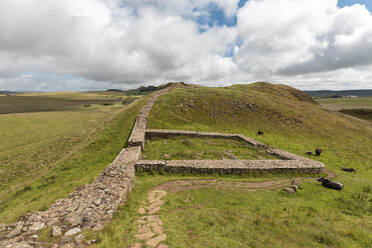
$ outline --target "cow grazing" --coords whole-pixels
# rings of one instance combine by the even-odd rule
[[[355,172],[355,169],[351,168],[342,168],[343,171],[350,172]]]
[[[262,135],[263,137],[264,133],[264,132],[260,130],[259,130],[257,134],[260,135]]]
[[[321,182],[322,182],[322,186],[324,186],[324,187],[338,190],[342,190],[344,187],[341,183],[333,181],[330,180],[322,177],[321,177],[317,180]]]
[[[314,154],[310,151],[306,151],[306,154],[310,156],[312,156]]]
[[[321,154],[323,150],[319,148],[316,148],[315,152],[316,156],[320,156],[320,154]]]

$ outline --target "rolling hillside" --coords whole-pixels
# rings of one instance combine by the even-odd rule
[[[232,176],[214,176],[138,174],[128,204],[121,209],[111,224],[98,234],[88,236],[102,241],[94,247],[113,247],[129,245],[136,241],[133,237],[137,230],[138,209],[154,186],[170,181],[207,179],[226,183],[231,185],[225,189],[197,187],[193,184],[194,190],[176,190],[164,197],[164,206],[159,215],[164,224],[164,230],[168,237],[166,243],[170,247],[295,247],[372,247],[372,129],[369,123],[339,113],[326,110],[305,93],[286,86],[263,83],[257,83],[249,85],[236,85],[224,88],[188,87],[177,88],[165,95],[159,97],[150,114],[148,121],[148,128],[240,133],[265,143],[303,156],[306,151],[321,147],[324,151],[320,157],[311,157],[324,163],[335,180],[343,183],[345,187],[341,192],[324,188],[314,179],[303,180],[300,191],[290,196],[281,189],[271,190],[246,191],[233,188],[234,183],[251,182],[274,182],[284,177],[270,176],[241,178]],[[218,152],[220,148],[213,149],[212,143],[207,144],[197,139],[181,139],[149,141],[149,150],[158,158],[166,159],[165,152],[170,156],[177,155],[176,159],[189,159],[187,150],[195,151]],[[348,173],[341,170],[342,166],[355,168],[357,173]],[[264,130],[264,136],[257,136],[257,130]]]
[[[239,85],[223,88],[179,88],[159,98],[152,111],[149,118],[149,128],[194,130],[199,131],[212,131],[230,133],[241,133],[278,148],[284,149],[302,155],[308,150],[313,150],[317,147],[322,147],[327,157],[322,158],[332,168],[339,168],[346,165],[355,167],[366,172],[370,163],[366,162],[372,160],[372,134],[371,125],[324,109],[310,97],[302,92],[283,85],[274,85],[266,83],[257,83],[249,85]],[[259,129],[266,133],[263,137],[256,136]],[[347,160],[339,160],[343,157]]]
[[[223,183],[225,188],[195,187],[191,190],[170,191],[163,199],[165,203],[158,215],[164,223],[164,231],[167,235],[166,244],[170,247],[338,247],[372,247],[372,124],[352,117],[325,109],[305,93],[284,85],[273,85],[265,82],[247,85],[235,85],[230,87],[212,88],[183,85],[158,98],[149,115],[147,128],[160,129],[171,129],[244,134],[271,146],[304,156],[305,152],[319,147],[324,150],[321,156],[311,158],[321,161],[336,179],[344,184],[344,190],[336,191],[324,188],[313,178],[308,178],[302,182],[301,189],[291,196],[280,188],[268,190],[244,190],[231,186],[246,183],[264,183],[290,179],[291,175],[266,175],[255,177],[204,175],[184,175],[156,173],[137,173],[135,180],[135,186],[125,205],[117,211],[114,218],[102,231],[83,231],[87,240],[97,240],[93,247],[126,247],[135,242],[134,235],[138,229],[139,208],[153,188],[170,181],[200,180],[205,179]],[[18,166],[12,182],[10,177],[4,178],[1,185],[0,218],[2,222],[9,222],[26,213],[46,209],[58,198],[65,196],[77,186],[91,182],[115,157],[127,140],[136,117],[147,98],[143,98],[119,110],[90,137],[78,146],[73,153],[43,169],[43,175],[39,177],[34,175],[41,167],[36,160],[29,164],[27,173]],[[199,159],[228,156],[225,149],[236,149],[238,157],[243,155],[249,158],[263,156],[255,151],[245,154],[248,150],[240,144],[223,140],[186,139],[180,137],[166,140],[162,139],[150,141],[145,155],[152,159],[166,158],[185,159],[195,158],[195,152],[205,149],[206,153]],[[38,238],[46,242],[50,241],[50,230],[44,230]],[[342,172],[341,167],[353,167],[357,173]],[[12,175],[12,165],[3,168],[8,175]],[[263,136],[256,135],[258,130],[265,131]],[[1,116],[12,118],[21,114]]]

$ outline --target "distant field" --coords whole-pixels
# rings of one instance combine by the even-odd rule
[[[193,138],[180,136],[180,137],[161,139],[153,139],[148,141],[145,151],[143,153],[143,159],[156,160],[180,160],[184,159],[187,160],[210,159],[249,159],[253,160],[268,159],[280,159],[279,157],[269,154],[263,149],[259,149],[242,141],[211,138]]]
[[[8,96],[0,96],[0,114],[17,113],[35,112],[48,111],[58,111],[75,110],[84,107],[90,107],[90,105],[105,105],[120,104],[123,100],[128,99],[136,99],[136,97],[119,96],[121,97],[104,95],[84,93],[40,93],[40,94]]]
[[[360,97],[356,98],[327,98],[317,99],[317,100],[321,105],[327,109],[340,112],[346,114],[362,119],[369,121],[372,121],[372,97]]]
[[[87,100],[31,96],[2,96],[0,100],[0,112],[19,112],[21,113],[0,114],[0,223],[12,221],[29,211],[35,211],[47,208],[53,202],[57,199],[65,196],[77,186],[83,183],[89,183],[106,166],[113,160],[125,143],[132,127],[136,116],[143,103],[143,101],[126,106],[119,104],[104,106],[94,98],[91,107],[83,107],[82,104],[91,103]],[[14,109],[8,109],[13,103]]]
[[[87,92],[51,92],[31,93],[21,94],[18,96],[32,96],[49,97],[58,98],[77,99],[81,100],[84,99],[111,99],[123,97],[127,96],[128,95],[124,92],[120,91],[91,91]]]
[[[327,98],[317,99],[317,103],[318,102],[323,106],[328,109],[333,110],[350,109],[367,108],[372,109],[372,97],[360,97],[356,98]]]
[[[363,119],[368,121],[372,121],[372,109],[361,108],[359,109],[343,109],[338,111],[361,119]]]

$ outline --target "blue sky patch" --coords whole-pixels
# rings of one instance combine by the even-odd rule
[[[338,4],[340,7],[349,6],[356,4],[358,4],[365,5],[370,12],[372,11],[372,1],[370,0],[339,0],[338,3]]]

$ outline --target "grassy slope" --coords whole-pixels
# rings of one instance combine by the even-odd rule
[[[3,122],[1,132],[6,142],[2,143],[0,154],[2,162],[0,213],[0,222],[10,222],[27,212],[45,209],[53,203],[58,198],[64,197],[79,185],[91,182],[100,172],[106,166],[113,160],[125,143],[129,135],[137,114],[145,100],[141,100],[121,109],[116,106],[85,108],[79,111],[73,111],[1,115],[0,121]],[[112,118],[114,110],[118,113]]]
[[[170,236],[169,243],[172,247],[224,247],[228,246],[245,247],[247,243],[252,247],[329,247],[372,247],[372,196],[367,187],[372,182],[372,131],[371,126],[363,122],[327,111],[299,92],[285,86],[258,83],[246,86],[238,85],[227,88],[211,88],[177,89],[165,96],[161,96],[151,112],[149,120],[149,128],[164,128],[241,133],[273,146],[303,155],[306,150],[312,150],[316,147],[322,147],[325,153],[318,159],[336,173],[336,180],[345,183],[345,189],[341,192],[324,189],[317,183],[305,183],[303,191],[292,196],[283,195],[282,191],[257,192],[246,196],[233,192],[223,192],[210,190],[206,192],[196,191],[185,193],[194,199],[194,205],[206,203],[207,207],[199,211],[200,217],[189,218],[189,210],[177,210],[184,204],[182,200],[185,195],[169,196],[169,207],[162,212],[166,229]],[[206,232],[202,239],[193,239],[185,234],[185,228]],[[358,171],[354,174],[349,174],[339,169],[348,165]],[[203,228],[199,228],[199,221],[207,218],[207,223]],[[260,129],[266,132],[264,137],[259,137],[255,134]],[[235,203],[226,199],[239,197],[244,197]],[[208,225],[215,228],[208,231]],[[243,230],[250,230],[245,235]],[[242,235],[234,235],[235,231]]]
[[[242,141],[211,138],[194,138],[179,136],[181,137],[176,137],[164,139],[156,139],[148,140],[146,144],[146,149],[142,154],[142,159],[155,160],[173,160],[186,159],[190,160],[197,159],[233,159],[234,157],[238,159],[249,159],[253,160],[262,159],[280,159],[280,157],[269,154],[263,149],[259,149]]]

